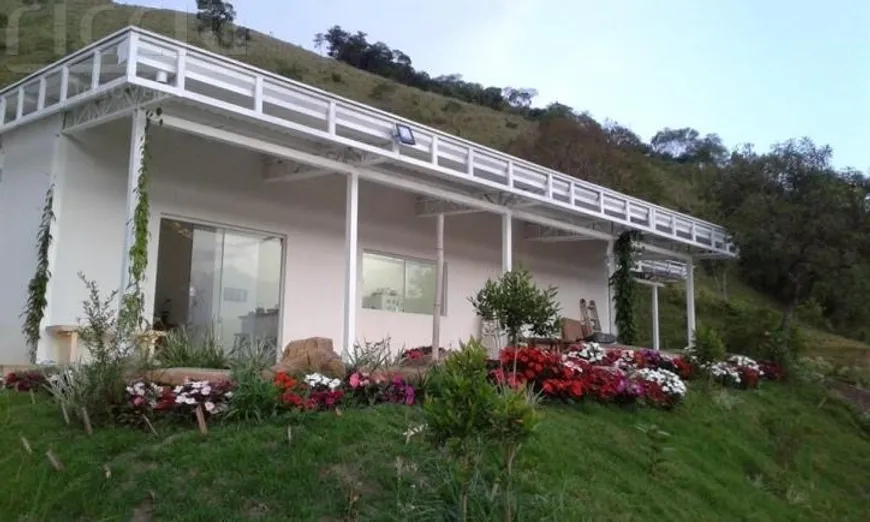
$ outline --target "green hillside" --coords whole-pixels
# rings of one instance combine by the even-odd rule
[[[422,408],[386,405],[368,409],[347,409],[340,417],[328,412],[314,414],[292,428],[292,438],[288,442],[286,416],[261,424],[240,423],[214,424],[204,436],[188,422],[156,426],[156,432],[97,426],[89,437],[75,420],[67,426],[56,404],[40,394],[34,406],[28,394],[0,390],[0,458],[5,472],[0,475],[0,511],[13,521],[133,520],[406,521],[453,520],[454,497],[444,487],[444,460],[419,435],[407,442],[403,432],[423,421]],[[870,447],[851,414],[840,403],[778,383],[766,383],[760,390],[705,393],[693,386],[684,405],[672,412],[641,408],[633,412],[587,402],[579,406],[542,408],[543,421],[518,458],[514,489],[518,508],[515,520],[568,521],[580,520],[757,521],[812,520],[863,521],[869,511]],[[474,490],[477,500],[471,506],[472,520],[503,520],[501,512],[482,514],[489,491]],[[660,452],[639,428],[653,425],[667,434]],[[55,471],[45,453],[51,451],[64,468]]]
[[[5,85],[24,76],[29,71],[59,58],[58,49],[68,52],[132,23],[174,38],[182,39],[286,76],[435,127],[491,147],[522,155],[536,161],[546,159],[547,151],[542,149],[556,130],[516,112],[499,111],[400,84],[254,31],[251,40],[243,46],[224,48],[198,34],[194,17],[170,10],[148,10],[112,4],[109,0],[70,0],[66,2],[43,1],[25,10],[21,0],[0,0],[0,12],[6,13],[10,29],[18,20],[17,43],[6,41],[5,67],[0,70],[0,85]],[[591,179],[654,201],[669,207],[709,217],[711,212],[698,187],[698,171],[639,154],[608,153],[593,159],[606,166],[599,177]],[[710,273],[699,270],[698,295],[699,321],[711,324],[721,331],[731,329],[744,318],[768,315],[773,322],[781,307],[778,303],[746,286],[736,274],[728,276],[727,293],[723,293]],[[866,360],[870,352],[865,344],[834,335],[824,318],[802,309],[799,314],[809,351],[847,363],[857,359]],[[663,347],[672,349],[684,347],[686,337],[684,292],[680,284],[663,291],[661,308]],[[650,305],[643,289],[637,314],[643,341],[650,340]],[[58,36],[57,25],[66,28],[66,35]],[[314,35],[299,35],[299,41],[308,41]],[[65,12],[65,18],[58,19],[56,12]]]

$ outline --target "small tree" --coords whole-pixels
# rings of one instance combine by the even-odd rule
[[[551,286],[544,290],[537,287],[526,269],[520,268],[503,274],[497,281],[488,280],[483,288],[473,297],[469,299],[478,316],[487,321],[495,321],[501,329],[507,332],[509,343],[514,344],[520,341],[524,328],[529,328],[535,335],[543,337],[552,335],[561,325],[560,306],[556,302],[557,288]]]
[[[470,520],[468,502],[473,479],[493,451],[500,452],[502,477],[505,485],[503,490],[505,521],[513,520],[515,511],[512,484],[513,466],[521,447],[531,436],[540,419],[536,411],[537,398],[524,388],[495,387],[487,381],[486,353],[479,341],[473,339],[447,357],[444,364],[433,368],[428,377],[424,407],[427,438],[437,448],[445,451],[452,464],[452,479],[459,488],[459,520]]]
[[[220,0],[197,0],[197,17],[200,31],[207,30],[214,34],[218,41],[222,45],[227,45],[233,41],[226,38],[229,36],[239,36],[245,41],[250,40],[250,33],[247,29],[241,28],[233,34],[231,29],[236,17],[236,12],[232,3]]]

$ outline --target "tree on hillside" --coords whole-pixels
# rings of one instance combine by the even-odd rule
[[[397,49],[392,49],[383,42],[369,43],[367,34],[360,31],[352,34],[336,24],[325,32],[316,34],[314,40],[315,48],[324,52],[327,56],[357,68],[398,82],[413,87],[498,110],[510,109],[523,114],[531,114],[531,102],[537,93],[534,89],[519,89],[485,86],[478,83],[464,81],[459,74],[440,75],[434,78],[424,71],[418,71],[413,67],[411,57]]]
[[[650,144],[653,151],[660,156],[681,163],[713,164],[720,165],[727,159],[727,150],[717,134],[708,134],[701,138],[699,131],[692,128],[685,128],[677,129],[665,128],[657,133],[652,139]]]
[[[243,27],[235,27],[236,12],[232,3],[220,0],[197,0],[197,17],[200,32],[207,30],[213,34],[221,45],[228,46],[239,40],[244,41],[251,40],[250,29]]]
[[[787,328],[797,306],[812,296],[817,288],[868,258],[868,241],[867,184],[851,173],[839,172],[830,165],[831,148],[818,147],[809,139],[778,144],[768,154],[758,155],[750,147],[734,153],[729,167],[723,170],[714,183],[713,192],[722,216],[729,227],[740,250],[742,271],[750,282],[781,299],[784,304],[782,326]]]
[[[521,88],[505,87],[501,93],[511,107],[519,109],[527,109],[530,107],[533,100],[538,94],[537,90],[528,88]]]
[[[624,147],[618,143],[622,140],[633,142],[631,138],[621,130],[611,133],[587,113],[567,116],[556,115],[542,119],[536,133],[522,137],[510,146],[510,152],[524,158],[579,178],[640,197],[660,201],[663,191],[652,177],[645,175],[645,157],[632,146]]]

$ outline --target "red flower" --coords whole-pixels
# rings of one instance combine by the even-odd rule
[[[297,386],[298,382],[297,380],[287,374],[286,372],[281,371],[276,373],[274,377],[273,382],[281,391],[294,389]]]
[[[676,368],[676,372],[682,380],[687,380],[692,378],[694,373],[694,367],[685,357],[679,357],[675,359],[674,358],[673,362]]]

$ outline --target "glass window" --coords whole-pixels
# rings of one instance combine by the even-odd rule
[[[393,255],[365,252],[363,256],[362,268],[363,280],[362,303],[363,308],[422,314],[431,314],[434,308],[436,280],[436,264],[432,261],[412,259]],[[446,266],[445,268],[445,283],[442,290],[442,315],[446,315]]]
[[[283,255],[283,240],[276,236],[163,219],[159,236],[155,304],[155,324],[158,320],[165,330],[183,326],[198,332],[212,331],[228,352],[247,343],[262,342],[277,347],[280,316],[280,302]]]

